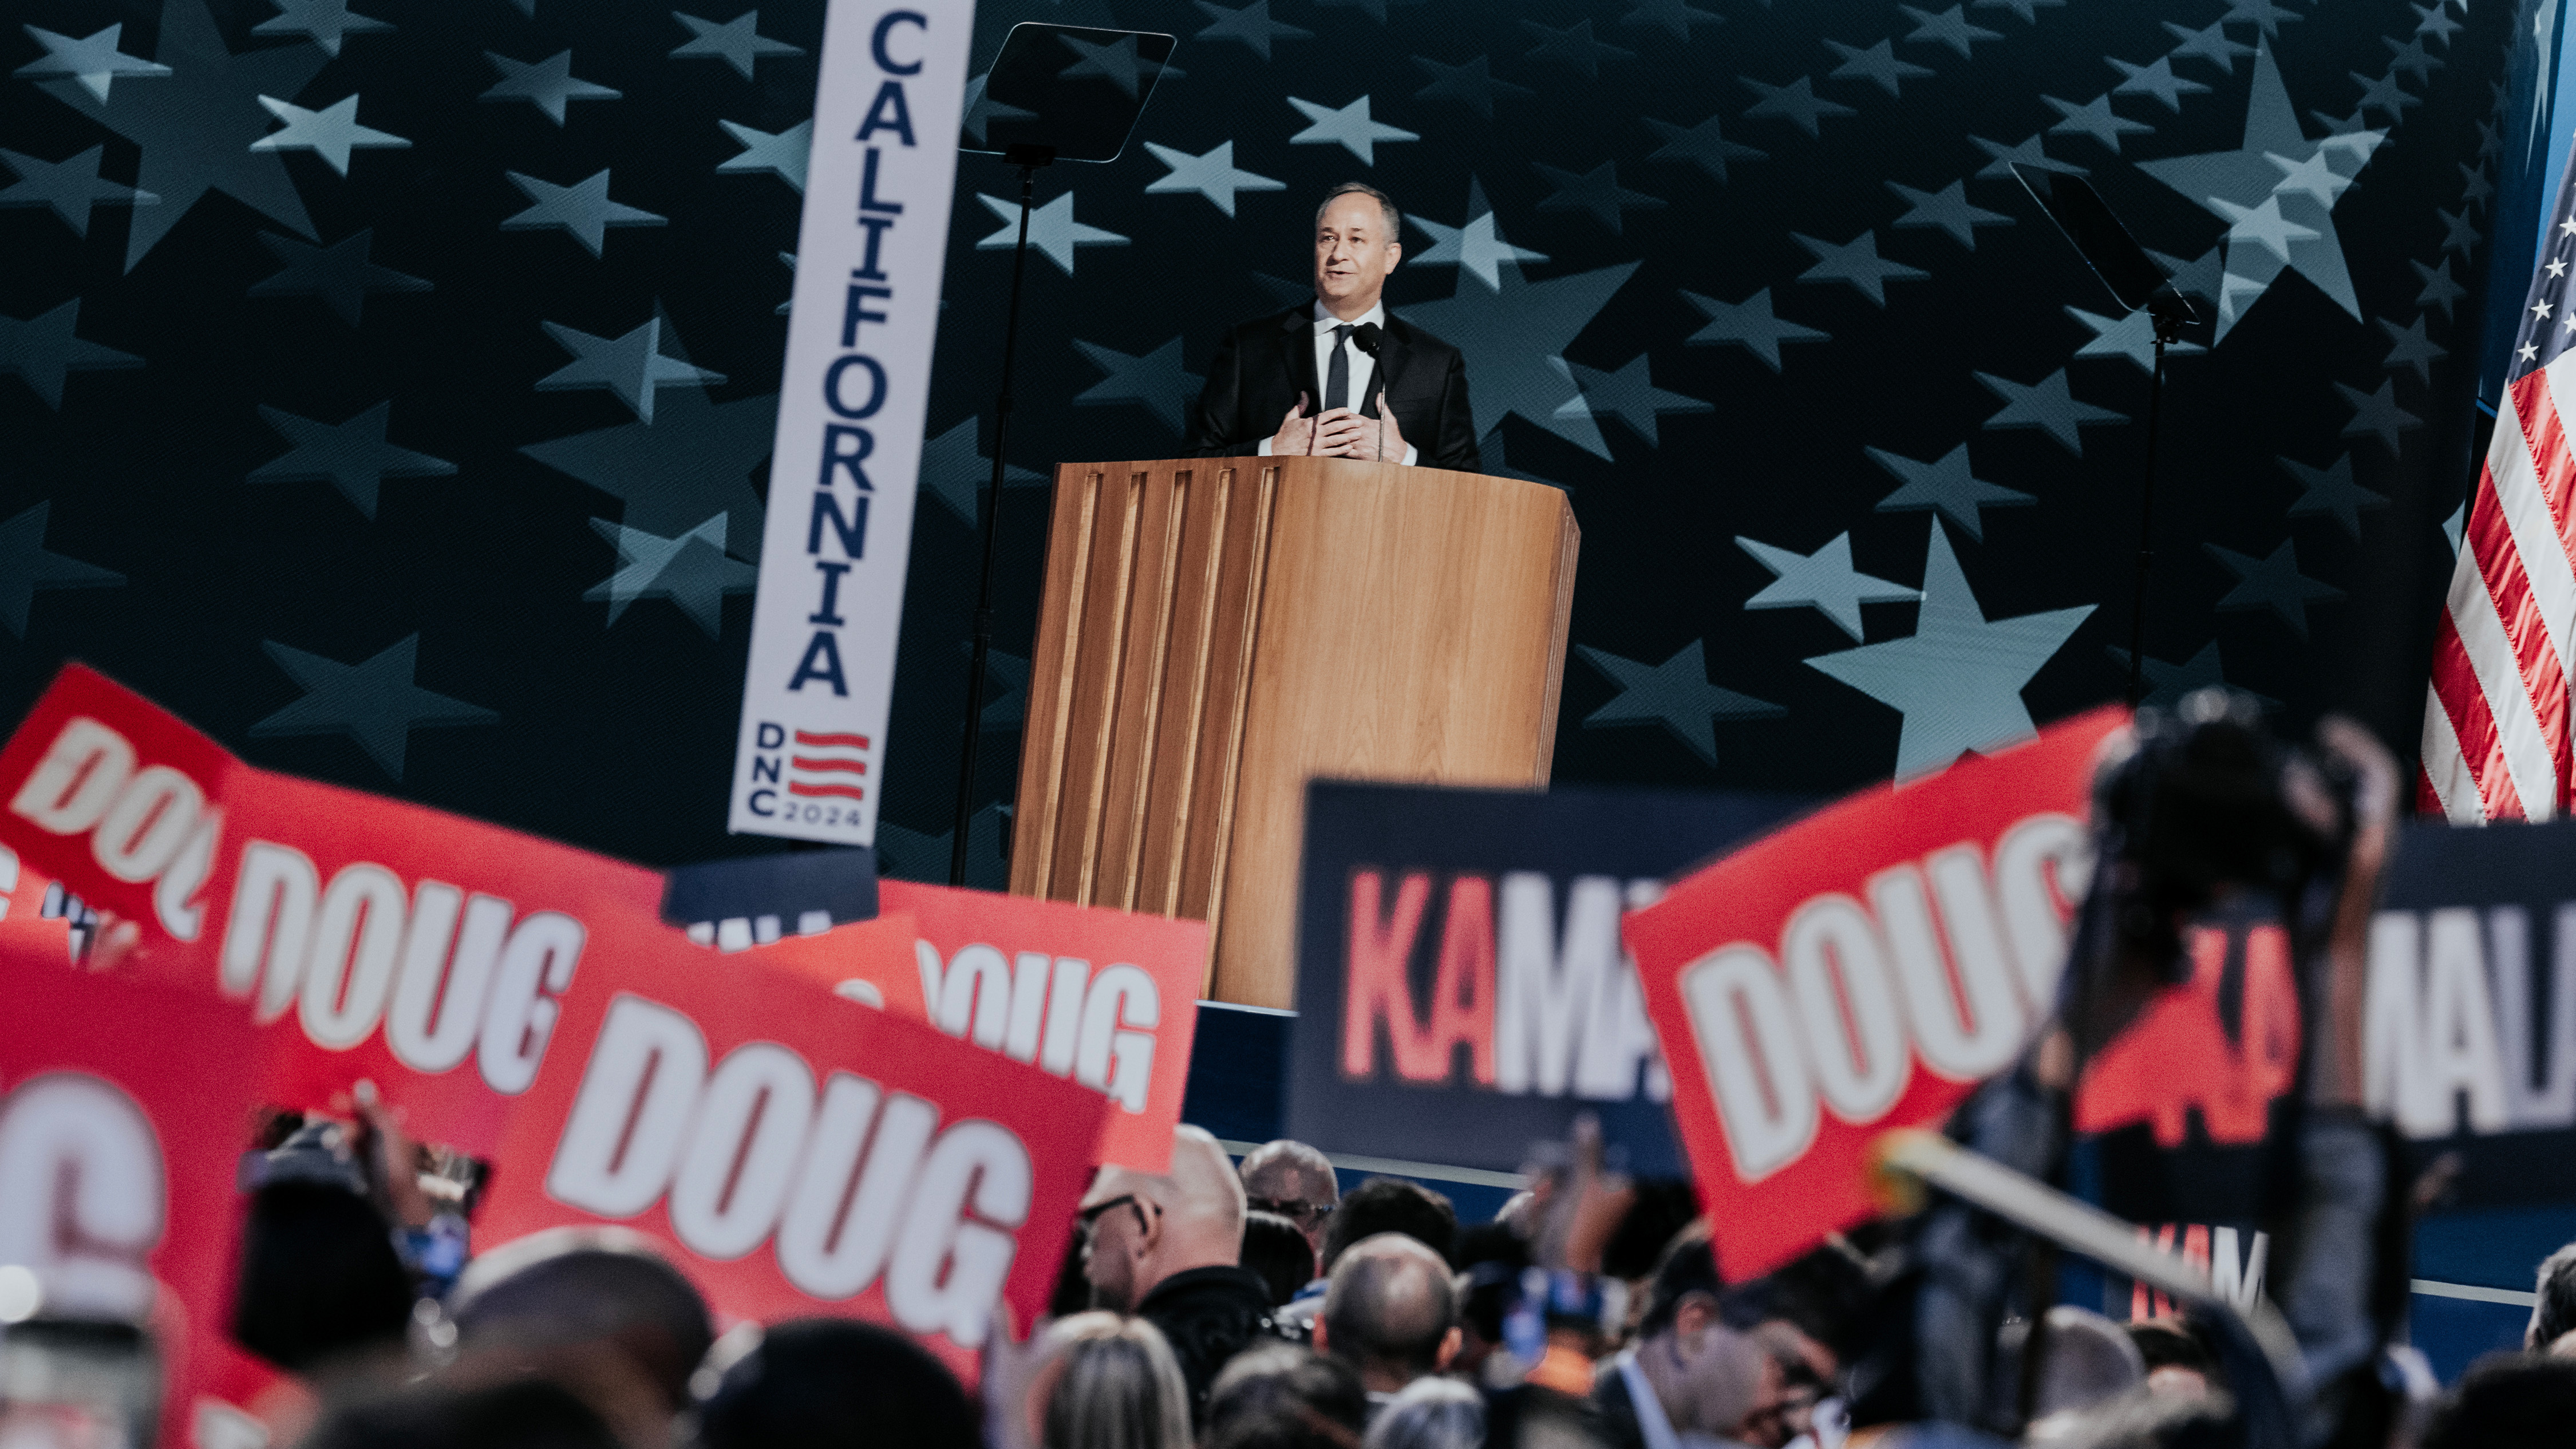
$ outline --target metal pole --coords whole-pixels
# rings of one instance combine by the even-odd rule
[[[1003,499],[1009,422],[1013,410],[1016,351],[1035,172],[1041,161],[1021,163],[1020,218],[1012,272],[992,456],[992,470],[984,508],[982,561],[973,628],[969,681],[953,827],[950,884],[965,885],[987,665],[993,634],[993,586],[997,566],[1000,505]]]
[[[2152,555],[2153,492],[2155,487],[2162,392],[2164,388],[2167,340],[2165,320],[2154,318],[2155,355],[2147,423],[2148,435],[2145,453],[2145,476],[2141,495],[2139,540],[2134,584],[2126,698],[2133,709],[2143,702],[2144,629]]]

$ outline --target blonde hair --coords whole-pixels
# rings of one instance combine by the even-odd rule
[[[1105,1312],[1086,1312],[1057,1321],[1045,1334],[1051,1361],[1040,1420],[1042,1449],[1191,1449],[1191,1426],[1186,1389],[1178,1366],[1162,1334],[1148,1321]]]

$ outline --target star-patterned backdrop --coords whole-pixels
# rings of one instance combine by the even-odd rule
[[[993,119],[980,82],[1009,25],[1027,18],[1173,33],[1179,43],[1122,158],[1039,173],[974,856],[979,881],[998,883],[1053,463],[1173,454],[1220,329],[1305,297],[1311,207],[1332,182],[1368,180],[1406,208],[1391,308],[1463,349],[1487,469],[1567,489],[1584,535],[1555,778],[1820,794],[1926,771],[2118,694],[2125,677],[2151,348],[2010,175],[2012,162],[2090,178],[2202,314],[2171,362],[2143,672],[2159,700],[2221,679],[2275,700],[2292,722],[2354,710],[2411,754],[2430,634],[2480,436],[2474,371],[2500,165],[2527,121],[2508,81],[2536,0],[1287,0],[990,0],[979,8],[968,134]],[[693,11],[578,0],[20,0],[0,110],[0,712],[14,718],[67,657],[105,667],[262,764],[425,801],[659,865],[780,847],[723,830],[820,37],[819,0]],[[961,156],[880,833],[889,874],[944,876],[1017,180],[997,157]],[[1142,84],[1133,49],[1068,44],[1065,65],[1110,87]]]

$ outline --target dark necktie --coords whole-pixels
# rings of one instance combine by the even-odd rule
[[[1333,328],[1334,340],[1325,384],[1324,407],[1329,410],[1348,406],[1350,364],[1347,349],[1347,339],[1353,328],[1349,325],[1340,325]]]

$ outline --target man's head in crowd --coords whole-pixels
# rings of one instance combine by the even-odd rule
[[[2143,1357],[2126,1330],[2103,1315],[2079,1307],[2060,1305],[2048,1309],[2039,1353],[2038,1380],[2031,1395],[2032,1419],[2028,1434],[2033,1441],[2054,1443],[2066,1438],[2086,1412],[2145,1386],[2146,1372]],[[2003,1329],[1997,1362],[2014,1367],[2025,1361],[2029,1325],[2018,1322]]]
[[[2127,1325],[2128,1336],[2138,1349],[2145,1368],[2147,1389],[2161,1395],[2186,1398],[2205,1396],[2220,1388],[2215,1355],[2206,1343],[2178,1320],[2160,1319]]]
[[[2424,1436],[2422,1449],[2522,1449],[2566,1444],[2576,1420],[2576,1361],[2532,1354],[2497,1354],[2478,1361],[2462,1379]]]
[[[977,1411],[946,1367],[910,1337],[882,1326],[841,1319],[812,1319],[784,1323],[768,1330],[719,1371],[700,1404],[697,1449],[767,1449],[771,1446],[883,1443],[930,1449],[975,1449],[979,1442]]]
[[[1251,1210],[1275,1213],[1294,1222],[1320,1257],[1328,1224],[1340,1199],[1337,1173],[1322,1152],[1303,1142],[1281,1139],[1261,1145],[1243,1158],[1238,1171]]]
[[[1774,1361],[1781,1380],[1779,1392],[1767,1398],[1750,1417],[1742,1438],[1757,1445],[1784,1445],[1804,1432],[1812,1406],[1828,1395],[1841,1371],[1853,1329],[1866,1313],[1870,1292],[1867,1273],[1855,1254],[1839,1243],[1814,1250],[1767,1275],[1724,1292],[1720,1317],[1731,1327],[1748,1334]],[[1696,1230],[1682,1241],[1704,1237],[1704,1230]]]
[[[551,1378],[579,1395],[626,1440],[649,1439],[690,1402],[689,1381],[715,1339],[707,1306],[690,1282],[635,1232],[612,1227],[563,1227],[532,1234],[482,1254],[468,1267],[449,1298],[447,1311],[456,1331],[457,1379],[469,1383],[533,1374]]]
[[[1216,1378],[1210,1396],[1205,1449],[1351,1449],[1365,1428],[1368,1410],[1367,1394],[1356,1371],[1339,1359],[1284,1342],[1256,1345],[1237,1355]]]
[[[1704,1224],[1684,1232],[1666,1251],[1654,1274],[1635,1361],[1676,1432],[1747,1441],[1747,1425],[1784,1398],[1785,1378],[1776,1355],[1753,1338],[1728,1327],[1721,1314],[1724,1286]]]
[[[1378,1177],[1369,1179],[1345,1198],[1335,1212],[1322,1251],[1322,1270],[1329,1276],[1342,1252],[1355,1243],[1385,1233],[1400,1233],[1422,1242],[1446,1261],[1457,1233],[1455,1206],[1443,1195],[1401,1178]]]
[[[400,1353],[410,1321],[415,1291],[393,1247],[386,1222],[361,1194],[344,1186],[319,1180],[286,1180],[260,1187],[253,1193],[244,1228],[240,1278],[234,1306],[233,1334],[241,1344],[281,1367],[308,1376],[336,1361],[351,1362],[370,1353]]]
[[[1447,1367],[1461,1346],[1455,1292],[1446,1262],[1421,1241],[1399,1233],[1383,1233],[1351,1245],[1339,1258],[1330,1277],[1320,1319],[1319,1347],[1353,1364],[1369,1391],[1390,1393]]]
[[[1196,1267],[1236,1265],[1241,1259],[1245,1194],[1222,1149],[1205,1130],[1184,1125],[1176,1130],[1171,1162],[1163,1175],[1150,1175],[1119,1167],[1103,1167],[1083,1201],[1080,1215],[1089,1232],[1085,1269],[1095,1308],[1132,1313],[1163,1280]]]
[[[2538,1269],[2534,1310],[2524,1340],[2527,1349],[2546,1350],[2576,1327],[2576,1243],[2569,1243],[2549,1255]]]
[[[625,1449],[599,1417],[575,1393],[542,1379],[520,1378],[478,1388],[459,1389],[440,1384],[412,1387],[387,1396],[362,1399],[334,1407],[301,1442],[303,1449]]]
[[[1317,1256],[1310,1242],[1293,1221],[1276,1213],[1256,1210],[1246,1215],[1240,1265],[1260,1275],[1268,1287],[1272,1306],[1284,1304],[1316,1277]]]
[[[1370,1427],[1364,1449],[1484,1449],[1487,1417],[1482,1396],[1469,1386],[1449,1378],[1429,1377],[1414,1381],[1387,1403]]]

